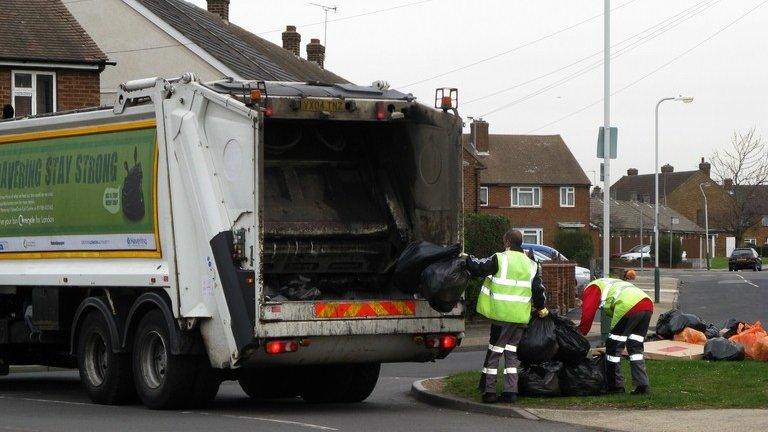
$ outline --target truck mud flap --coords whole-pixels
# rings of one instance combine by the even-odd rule
[[[251,308],[255,307],[253,296],[247,296],[245,292],[246,287],[242,287],[240,281],[237,270],[232,260],[233,240],[233,235],[231,231],[224,231],[216,235],[210,240],[210,244],[218,271],[223,291],[230,314],[230,325],[238,351],[242,351],[245,347],[254,343],[253,330],[254,324],[247,308],[249,304]]]

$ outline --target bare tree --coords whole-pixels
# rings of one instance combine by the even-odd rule
[[[711,158],[712,167],[714,172],[731,196],[732,202],[719,211],[713,212],[712,216],[717,225],[736,237],[737,245],[741,245],[746,231],[759,221],[765,210],[765,186],[768,182],[768,149],[760,136],[756,134],[754,126],[745,132],[734,131],[730,144],[727,148],[716,151]],[[728,187],[729,181],[732,186]]]

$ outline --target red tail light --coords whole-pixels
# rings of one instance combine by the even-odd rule
[[[458,340],[456,336],[448,334],[442,335],[430,335],[425,338],[425,345],[429,348],[438,348],[444,350],[452,350],[457,346]]]
[[[270,340],[265,345],[265,349],[268,354],[279,354],[283,353],[294,352],[299,349],[299,342],[294,340]]]
[[[266,117],[270,117],[273,116],[274,112],[273,105],[270,103],[269,102],[265,108],[265,115]]]

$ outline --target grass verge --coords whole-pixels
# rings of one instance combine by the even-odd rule
[[[661,361],[647,360],[646,363],[652,387],[652,394],[647,396],[613,395],[582,397],[533,398],[521,397],[518,402],[519,406],[542,408],[572,408],[576,409],[605,408],[664,409],[729,408],[768,408],[768,363],[752,361],[734,362],[718,362],[671,360]],[[477,388],[480,377],[480,372],[472,371],[451,375],[446,379],[445,392],[457,396],[479,401],[481,396]],[[623,370],[628,392],[632,389],[627,361],[623,361]]]

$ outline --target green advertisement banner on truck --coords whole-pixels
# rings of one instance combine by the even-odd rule
[[[37,138],[31,133],[29,139],[8,141],[0,137],[0,259],[6,254],[54,252],[133,251],[157,251],[155,190],[156,162],[156,128],[144,125],[126,124],[87,128],[79,132],[65,131]]]

